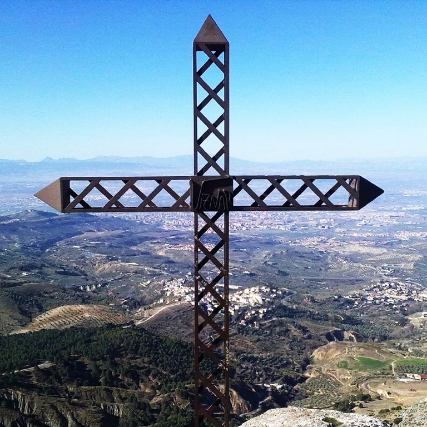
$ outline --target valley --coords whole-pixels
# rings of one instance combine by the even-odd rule
[[[0,218],[0,330],[4,351],[0,357],[0,425],[21,419],[23,425],[48,425],[55,420],[62,426],[169,425],[172,416],[177,427],[191,425],[193,383],[192,372],[193,309],[193,262],[192,217],[181,215],[57,215],[29,197],[26,209],[16,210],[14,203],[22,199],[11,197],[8,206],[3,193],[3,212]],[[355,213],[310,213],[263,215],[231,214],[230,288],[232,393],[234,426],[268,409],[288,405],[349,410],[382,418],[392,423],[401,418],[401,411],[425,399],[427,382],[421,379],[427,354],[426,314],[427,310],[427,207],[421,183],[410,187],[412,174],[401,170],[399,182],[379,201]],[[149,350],[160,342],[178,348],[183,369],[178,376],[173,368],[158,365],[162,358]],[[138,353],[135,341],[151,339],[146,353]],[[377,174],[390,186],[382,168]],[[44,420],[42,411],[50,413]]]

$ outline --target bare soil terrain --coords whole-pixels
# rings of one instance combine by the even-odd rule
[[[347,395],[359,392],[370,395],[373,400],[366,401],[353,409],[362,414],[379,416],[391,420],[396,417],[399,411],[422,401],[426,401],[427,391],[427,381],[414,380],[398,378],[393,368],[394,362],[411,356],[407,351],[400,350],[386,343],[378,344],[372,344],[349,342],[332,342],[315,350],[312,356],[313,364],[309,366],[306,373],[310,378],[308,384],[315,378],[329,376],[334,378],[340,394]]]

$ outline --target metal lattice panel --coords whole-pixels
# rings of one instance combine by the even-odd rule
[[[203,210],[204,203],[200,203],[201,194],[197,195],[192,202],[191,183],[215,182],[218,177],[212,176],[199,177],[183,176],[181,177],[126,177],[104,178],[97,177],[75,178],[61,178],[39,192],[36,195],[58,210],[65,213],[82,211],[89,212],[160,212],[167,211],[184,212],[210,210],[216,210],[215,206]],[[382,190],[362,177],[358,176],[245,176],[226,177],[232,181],[226,211],[325,210],[356,210],[362,208],[374,198],[381,194]]]
[[[213,171],[222,176],[229,174],[229,46],[228,42],[211,17],[209,15],[196,37],[193,44],[193,75],[194,117],[194,174],[201,176]]]
[[[195,228],[197,232],[195,236],[195,372],[196,398],[196,426],[205,418],[214,426],[228,425],[229,409],[229,377],[228,372],[229,334],[228,321],[229,317],[228,298],[229,283],[228,278],[229,238],[229,213],[195,213]]]

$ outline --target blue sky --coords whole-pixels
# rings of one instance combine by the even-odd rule
[[[47,156],[55,158],[71,157],[84,159],[102,155],[145,156],[166,157],[192,153],[192,42],[207,15],[211,14],[229,41],[231,69],[230,94],[231,101],[230,148],[232,157],[264,161],[311,160],[416,156],[427,156],[427,1],[344,1],[312,1],[304,0],[262,1],[240,0],[229,1],[151,0],[96,1],[86,0],[37,1],[1,0],[0,8],[0,158],[38,161]]]

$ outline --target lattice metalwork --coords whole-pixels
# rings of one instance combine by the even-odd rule
[[[228,275],[229,267],[229,212],[200,212],[195,215],[195,329],[195,345],[196,417],[195,425],[199,426],[202,420],[207,419],[214,426],[228,425],[230,412],[229,389],[229,374],[228,370],[229,358],[229,309],[228,305],[229,281]]]
[[[228,42],[212,18],[209,15],[193,42],[193,69],[194,147],[194,174],[201,176],[208,172],[224,176],[229,174],[229,46]]]
[[[164,212],[217,211],[214,192],[211,188],[207,193],[192,191],[192,187],[208,182],[214,183],[214,189],[219,177],[212,176],[198,177],[192,176],[182,176],[178,177],[116,177],[102,178],[98,177],[60,178],[35,195],[59,211],[66,213],[81,212]],[[362,177],[338,175],[334,176],[227,176],[232,184],[225,194],[227,203],[222,204],[218,202],[221,209],[225,211],[273,211],[296,210],[358,210],[382,193],[382,190]]]
[[[215,197],[215,184],[210,191],[206,191],[206,184],[202,181],[197,199],[197,210],[194,215],[194,235],[195,253],[194,272],[195,294],[195,408],[196,412],[195,427],[199,426],[203,419],[207,419],[214,427],[228,426],[230,414],[229,383],[229,297],[229,280],[228,276],[229,250],[229,213],[225,211],[223,206],[214,213],[205,210],[212,205],[210,197]],[[209,172],[217,175],[222,178],[229,176],[229,44],[210,15],[193,41],[194,148],[194,175],[205,176]],[[207,192],[207,204],[203,198]]]
[[[229,211],[247,211],[358,210],[382,194],[383,190],[360,176],[350,175],[287,176],[283,175],[259,176],[229,176],[229,46],[227,40],[209,15],[193,42],[194,138],[194,176],[148,177],[71,177],[60,178],[38,192],[36,196],[60,212],[194,212],[194,277],[195,396],[195,426],[199,427],[205,419],[215,427],[228,427],[230,418],[229,359]]]

